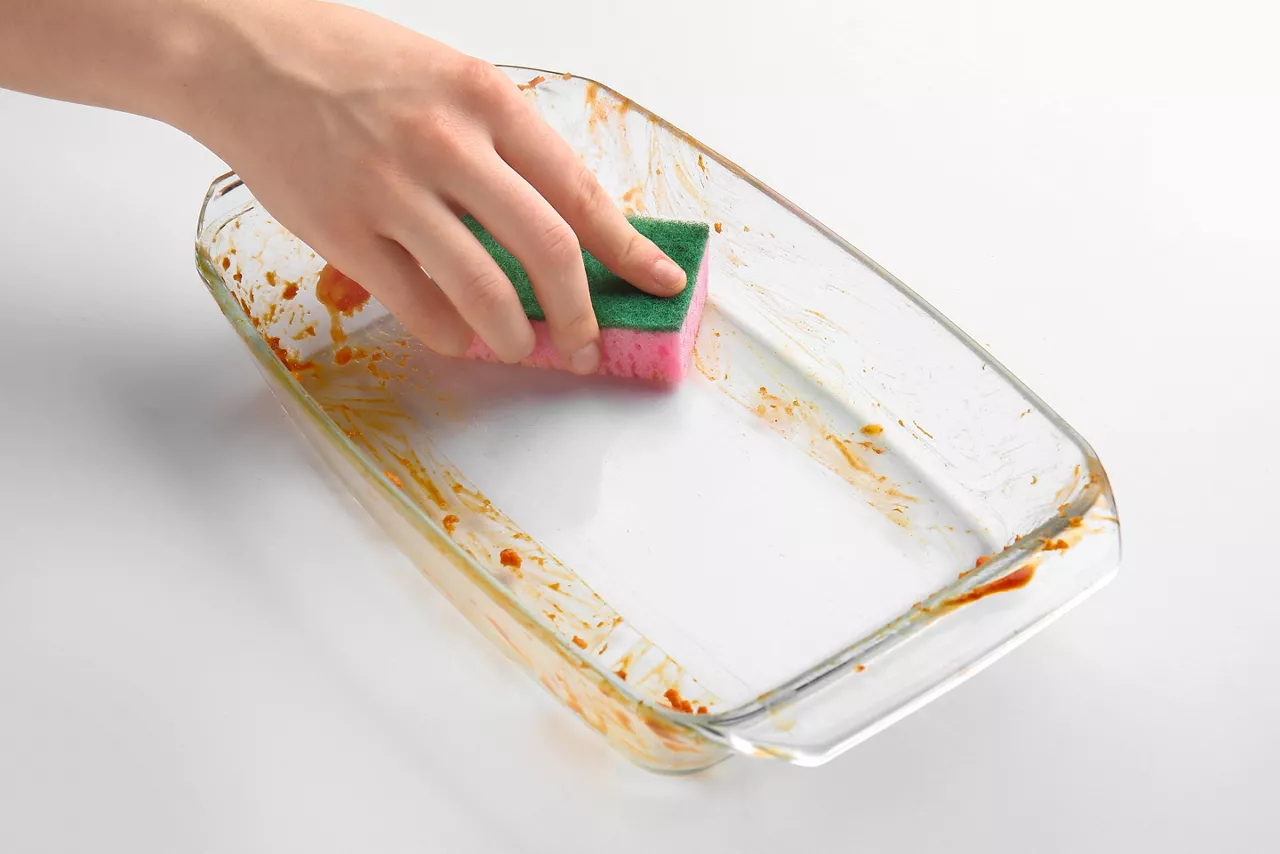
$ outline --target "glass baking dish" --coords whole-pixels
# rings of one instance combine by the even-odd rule
[[[709,298],[689,378],[674,391],[509,366],[449,361],[425,352],[376,301],[348,317],[320,305],[314,289],[324,261],[272,219],[233,173],[216,180],[205,199],[196,236],[200,275],[286,410],[326,463],[422,571],[478,628],[622,753],[647,768],[670,772],[698,771],[737,751],[812,766],[826,761],[974,674],[1111,579],[1120,561],[1119,527],[1106,474],[1085,440],[977,345],[886,271],[738,167],[627,98],[590,80],[527,69],[504,69],[630,213],[712,222]]]

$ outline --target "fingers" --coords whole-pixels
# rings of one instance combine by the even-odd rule
[[[475,218],[522,263],[531,280],[537,299],[545,313],[552,341],[572,370],[583,375],[595,372],[600,365],[599,330],[591,301],[580,245],[572,229],[543,197],[492,150],[469,161],[452,174],[445,187],[451,196],[459,199]]]
[[[515,290],[494,260],[444,202],[432,193],[424,192],[417,196],[411,209],[400,216],[391,236],[407,249],[438,285],[461,317],[489,347],[501,361],[513,363],[523,360],[534,350],[535,336]]]
[[[614,273],[642,290],[658,296],[670,296],[682,291],[686,284],[686,274],[654,244],[636,231],[564,140],[526,104],[520,103],[509,108],[495,133],[495,145],[500,156],[528,181],[560,214],[573,230],[584,247]]]
[[[385,238],[375,238],[375,242],[343,264],[339,269],[374,292],[380,301],[404,326],[408,332],[433,351],[448,356],[461,356],[474,340],[474,333],[441,290],[402,246]]]

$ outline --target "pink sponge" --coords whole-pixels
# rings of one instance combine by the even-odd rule
[[[604,375],[645,380],[663,384],[677,384],[687,373],[692,357],[693,348],[706,299],[709,257],[704,250],[697,274],[686,287],[691,293],[687,311],[682,324],[675,330],[648,330],[631,327],[609,327],[602,324],[601,335],[602,362],[598,372]],[[543,320],[535,320],[532,324],[536,334],[536,349],[520,364],[540,368],[567,369],[565,359],[552,344],[547,323]],[[485,342],[477,338],[464,357],[489,361],[498,361]]]

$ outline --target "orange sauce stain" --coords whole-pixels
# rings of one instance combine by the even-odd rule
[[[353,354],[351,348],[348,346],[344,345],[334,353],[334,362],[339,365],[345,365],[351,361]]]
[[[442,524],[446,531],[451,534],[456,530],[460,520],[456,515],[448,514],[442,518]]]
[[[976,587],[967,593],[947,600],[943,603],[943,607],[948,609],[971,603],[991,595],[1019,589],[1028,585],[1033,578],[1036,570],[1036,564],[1028,564],[1001,578]]]
[[[265,274],[265,278],[268,285],[272,287],[275,287],[277,283],[277,279],[276,275],[274,271],[268,270]]]
[[[231,265],[231,261],[229,257],[224,256],[221,261],[221,265],[224,270],[228,270]]]
[[[702,171],[704,175],[707,173],[707,168],[702,154],[698,154],[697,160],[698,168]]]
[[[397,488],[403,488],[403,483],[401,479],[389,470],[383,472],[384,474]]]
[[[723,229],[722,223],[718,222],[714,222],[714,229],[716,233],[722,233],[722,227]]]
[[[628,677],[628,672],[624,669],[620,669],[615,671],[615,675],[622,681],[626,681]]]
[[[268,345],[279,360],[292,372],[300,372],[313,367],[312,363],[308,361],[304,362],[299,360],[296,354],[281,345],[279,337],[273,336],[265,339]]]
[[[599,130],[600,125],[607,124],[609,119],[608,112],[605,104],[601,102],[599,85],[595,83],[588,83],[585,92],[585,101],[589,112],[588,125],[593,133]]]
[[[343,343],[347,338],[342,328],[340,316],[352,316],[370,301],[370,293],[356,282],[327,263],[320,273],[316,288],[316,299],[328,309],[331,319],[331,336],[335,345]]]
[[[854,453],[847,442],[832,434],[828,434],[826,437],[837,449],[851,467],[860,472],[867,474],[873,474],[873,471],[867,463]]]
[[[299,287],[297,283],[293,282],[287,282],[281,295],[282,299],[287,301],[295,298],[299,291]]]
[[[622,202],[624,207],[632,211],[642,211],[646,208],[643,199],[643,189],[638,186],[629,189],[622,195]]]
[[[693,714],[693,705],[682,697],[678,689],[673,687],[667,690],[664,695],[673,710],[688,714]]]
[[[855,667],[855,671],[859,673],[864,672],[867,668],[861,664],[857,664]]]
[[[1082,517],[1078,516],[1069,518],[1068,525],[1073,528],[1079,528],[1083,526],[1083,522]]]
[[[860,432],[865,435],[872,436],[883,433],[883,427],[878,424],[868,424],[862,427]]]
[[[709,714],[709,709],[704,705],[702,705],[697,708],[697,715],[705,715]]]
[[[519,569],[522,565],[522,559],[518,553],[513,549],[508,548],[502,550],[500,554],[500,561],[503,566],[515,569]]]
[[[935,437],[926,430],[917,422],[913,420],[913,424],[926,436],[932,439]]]
[[[691,199],[701,199],[701,190],[694,181],[692,177],[680,162],[676,161],[673,165],[674,172],[677,178],[680,182]]]
[[[330,265],[326,265],[321,271],[316,288],[316,297],[321,304],[346,316],[352,316],[369,302],[371,294],[359,284]]]
[[[588,642],[575,634],[572,639],[573,644],[582,649],[586,649],[588,646]]]
[[[810,441],[810,455],[854,486],[871,492],[870,504],[882,512],[893,524],[906,528],[910,523],[903,503],[917,503],[917,498],[906,494],[873,469],[859,451],[866,443],[857,443],[831,432],[812,403],[803,403],[798,399],[787,400],[771,393],[763,386],[758,389],[759,402],[753,405],[730,394],[765,420],[776,430],[791,440],[808,437]],[[835,449],[835,455],[823,452],[823,448]],[[867,425],[875,429],[879,425]]]
[[[1047,539],[1043,541],[1043,550],[1048,551],[1056,551],[1054,550],[1064,551],[1069,548],[1069,544],[1063,539]]]
[[[422,487],[431,501],[441,510],[449,509],[445,499],[434,482],[427,474],[416,457],[408,457],[391,452],[392,456],[406,469],[412,479]]]
[[[518,89],[522,91],[526,91],[534,88],[540,84],[545,82],[546,78],[542,75],[538,75],[523,84],[518,84]]]
[[[876,446],[871,442],[859,442],[858,446],[871,451],[878,455],[883,454],[883,449]]]

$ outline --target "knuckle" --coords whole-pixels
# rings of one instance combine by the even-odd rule
[[[430,159],[446,158],[465,155],[468,143],[468,124],[464,116],[457,110],[438,108],[407,120],[404,138],[408,151]]]
[[[573,199],[580,216],[588,218],[598,215],[603,209],[613,207],[612,203],[607,197],[603,189],[589,170],[585,168],[581,168],[576,171],[573,181]]]
[[[474,104],[487,105],[501,103],[506,93],[506,89],[512,88],[509,80],[492,65],[477,59],[469,58],[459,63],[454,76],[455,84],[460,94]]]
[[[597,322],[589,304],[574,304],[563,316],[556,318],[553,328],[557,346],[571,351],[596,338]]]
[[[497,314],[506,309],[508,305],[510,288],[509,284],[489,271],[482,270],[473,272],[467,275],[463,286],[462,299],[472,312],[479,318]]]
[[[630,267],[643,261],[648,254],[650,245],[649,241],[633,229],[629,229],[629,235],[620,251],[620,264]]]
[[[557,268],[563,268],[581,264],[582,260],[580,244],[576,235],[563,221],[555,221],[543,228],[541,239],[541,245],[549,260]]]

